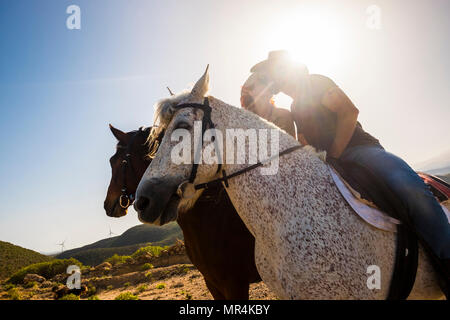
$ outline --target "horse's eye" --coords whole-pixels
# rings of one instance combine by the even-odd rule
[[[189,130],[191,127],[191,125],[189,123],[185,122],[180,122],[176,125],[176,129],[185,129]]]

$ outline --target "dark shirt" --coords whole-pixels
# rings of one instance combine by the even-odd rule
[[[320,150],[325,150],[328,152],[334,140],[336,134],[337,120],[337,114],[321,104],[322,98],[327,91],[337,85],[329,78],[318,74],[310,74],[301,87],[300,101],[292,101],[291,109],[297,128],[297,132],[305,137],[309,144]],[[365,131],[359,122],[357,122],[354,132],[346,148],[348,148],[359,145],[381,145],[377,139]]]

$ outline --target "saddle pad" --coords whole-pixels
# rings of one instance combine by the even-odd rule
[[[352,208],[356,213],[360,217],[369,224],[379,229],[391,232],[396,232],[397,228],[396,225],[401,223],[400,221],[387,215],[387,214],[381,211],[372,204],[373,203],[368,204],[367,201],[363,202],[352,193],[349,188],[345,182],[335,170],[329,165],[328,165],[331,175],[336,185],[340,192],[347,202]]]
[[[328,166],[332,177],[341,194],[356,213],[360,217],[369,224],[379,229],[395,233],[397,229],[396,225],[402,223],[400,221],[392,217],[380,210],[372,203],[360,198],[358,192],[354,191],[337,172],[334,168],[329,165]],[[450,211],[442,202],[441,205],[446,215],[450,224]]]

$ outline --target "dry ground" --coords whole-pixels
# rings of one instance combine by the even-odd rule
[[[202,275],[192,264],[177,264],[166,267],[159,267],[145,271],[137,271],[115,275],[110,272],[100,276],[98,274],[82,277],[82,283],[91,287],[95,287],[95,291],[92,295],[96,296],[101,300],[113,300],[122,293],[130,293],[143,300],[209,300],[213,299],[206,286]],[[57,283],[48,281],[41,284],[36,284],[30,288],[26,288],[22,285],[16,286],[12,292],[5,289],[5,284],[3,284],[0,290],[0,299],[9,299],[13,298],[12,293],[16,293],[16,298],[28,300],[54,300],[54,295],[51,288]],[[276,299],[276,297],[266,286],[262,281],[251,285],[250,292],[250,300],[263,300]],[[83,295],[81,299],[87,299],[87,295]]]

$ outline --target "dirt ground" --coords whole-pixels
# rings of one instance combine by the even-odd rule
[[[144,271],[137,271],[115,275],[108,274],[101,276],[97,274],[82,278],[82,283],[91,288],[90,294],[81,294],[81,300],[87,299],[94,296],[101,300],[113,300],[122,294],[131,294],[141,300],[209,300],[213,299],[206,286],[202,274],[191,264],[177,264],[165,267],[159,267]],[[49,281],[42,283],[37,283],[27,289],[24,285],[16,285],[12,291],[3,284],[0,291],[0,299],[46,300],[54,300],[54,294],[52,289],[56,283]],[[263,282],[251,284],[250,293],[250,300],[267,300],[276,299],[276,297],[266,286]]]
[[[168,278],[156,276],[160,279],[149,279],[149,281],[115,289],[105,290],[100,291],[97,295],[101,300],[112,300],[120,294],[126,292],[131,292],[140,299],[145,300],[209,300],[213,299],[206,286],[203,277],[199,271],[193,268],[191,270],[191,265],[174,265],[169,267],[154,269],[155,276],[160,271],[172,274]],[[277,299],[270,291],[262,281],[251,285],[250,296],[250,300],[273,299]],[[180,269],[180,266],[183,266],[186,271],[173,273],[173,269]]]

